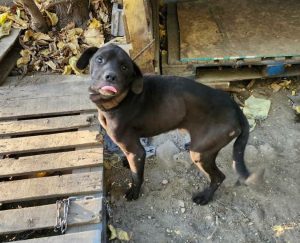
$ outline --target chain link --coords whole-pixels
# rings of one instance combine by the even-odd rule
[[[54,231],[56,232],[60,231],[62,235],[63,234],[67,231],[68,225],[68,214],[71,202],[74,201],[75,201],[79,198],[73,197],[69,197],[69,198],[61,200],[56,201],[56,210],[57,208],[56,215],[56,224],[54,227]],[[105,205],[109,218],[113,217],[112,216],[112,210],[109,204],[109,201],[104,197],[102,197],[104,205]],[[92,196],[91,197],[87,197],[83,198],[86,200],[95,198]]]
[[[109,218],[112,218],[112,209],[109,204],[109,202],[104,196],[103,198],[103,202],[106,208]]]
[[[76,199],[76,197],[69,197],[69,198],[61,200],[58,200],[56,203],[57,208],[56,219],[56,224],[54,227],[54,231],[56,232],[60,231],[63,235],[66,232],[67,228],[68,214],[71,201],[75,201]]]

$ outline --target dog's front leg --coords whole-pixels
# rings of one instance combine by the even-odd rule
[[[132,177],[132,183],[129,189],[126,193],[125,196],[127,200],[136,200],[139,196],[140,191],[142,183],[143,183],[144,169],[145,160],[146,154],[145,150],[141,144],[139,139],[134,139],[133,140],[131,136],[124,136],[128,138],[128,141],[120,142],[122,143],[117,143],[121,149],[124,153],[129,163],[130,168]]]

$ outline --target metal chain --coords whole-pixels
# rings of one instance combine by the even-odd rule
[[[75,197],[69,197],[69,198],[61,200],[56,201],[56,209],[57,207],[56,216],[56,224],[54,227],[54,231],[56,232],[60,231],[62,235],[63,234],[67,231],[68,225],[68,214],[71,202],[77,200],[77,198]],[[105,205],[109,218],[113,217],[112,216],[112,209],[109,204],[109,201],[104,197],[102,197],[104,205]],[[89,199],[94,198],[93,196],[91,197],[87,197],[83,198],[86,200]]]
[[[109,202],[104,196],[103,198],[103,202],[106,208],[109,218],[112,218],[112,209],[109,204]]]
[[[60,231],[63,235],[66,232],[67,228],[68,215],[70,204],[70,202],[76,200],[76,197],[69,197],[69,198],[61,200],[58,200],[56,203],[57,208],[56,219],[56,224],[54,227],[54,231],[56,232]]]

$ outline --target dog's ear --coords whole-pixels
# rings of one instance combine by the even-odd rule
[[[143,88],[143,75],[140,69],[135,62],[133,62],[134,70],[135,73],[133,83],[132,81],[131,90],[136,94],[140,94],[142,92]]]
[[[76,66],[77,68],[82,70],[83,69],[87,67],[89,63],[90,58],[93,56],[98,49],[97,47],[91,47],[87,49],[86,49],[80,57],[76,64]]]

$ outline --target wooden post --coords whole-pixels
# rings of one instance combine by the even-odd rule
[[[152,19],[149,19],[149,10],[146,6],[144,0],[123,0],[124,8],[124,18],[126,41],[132,44],[132,49],[130,52],[132,58],[138,57],[135,60],[143,72],[154,72],[154,67],[155,47],[155,43],[153,42],[152,25],[151,26]],[[146,45],[150,46],[145,50],[143,49],[148,46]],[[149,44],[152,42],[151,46]]]

